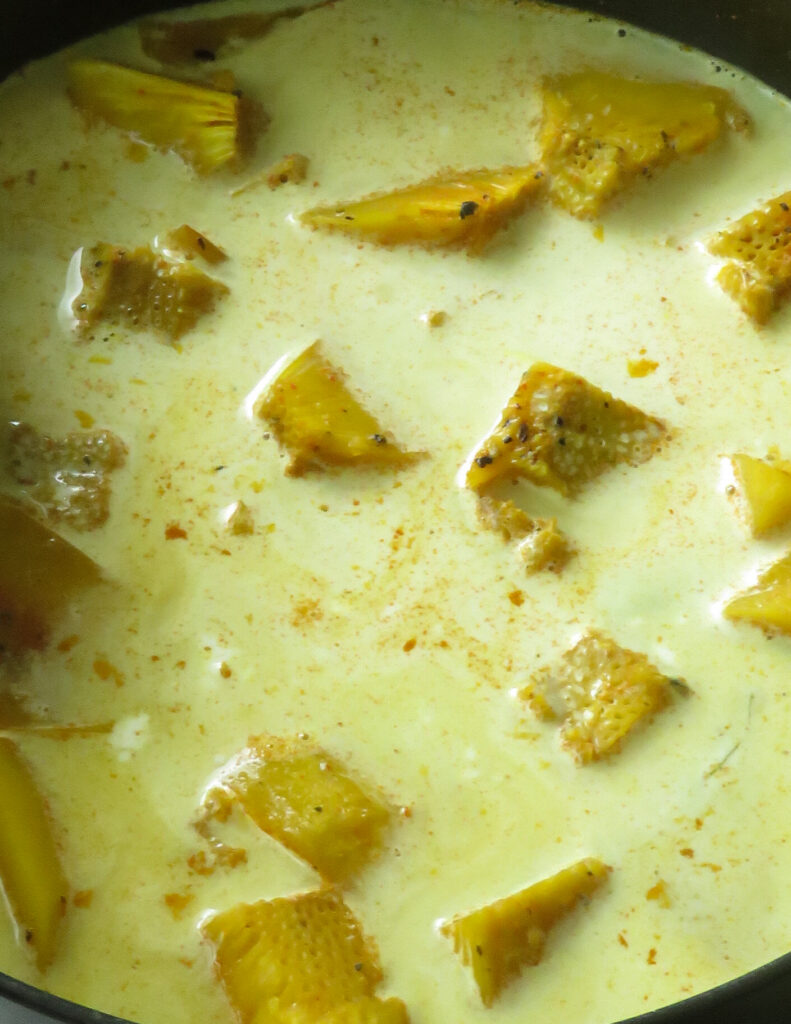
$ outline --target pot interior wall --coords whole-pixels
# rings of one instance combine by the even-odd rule
[[[786,0],[626,0],[581,0],[567,5],[587,8],[594,12],[621,19],[680,40],[743,67],[781,91],[791,95],[791,4]],[[0,79],[27,60],[55,51],[67,43],[135,17],[161,9],[181,6],[171,0],[123,0],[108,6],[85,0],[7,0],[0,18]]]
[[[586,0],[566,6],[583,6],[594,13],[612,17],[679,39],[747,70],[784,93],[791,95],[791,2],[787,0]],[[109,6],[83,0],[9,0],[0,14],[0,80],[30,59],[46,55],[77,39],[139,16],[180,4],[163,0],[122,0]],[[791,954],[749,975],[681,1004],[636,1018],[629,1024],[766,1024],[788,1020],[791,1001]],[[55,1000],[0,974],[0,1021],[65,1021],[110,1022],[117,1020]]]

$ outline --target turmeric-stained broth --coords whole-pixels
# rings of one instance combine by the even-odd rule
[[[379,949],[382,995],[403,998],[413,1024],[521,1024],[528,1019],[603,1024],[697,993],[784,953],[790,944],[789,640],[721,617],[722,604],[790,545],[787,527],[756,541],[722,481],[732,454],[789,456],[789,311],[779,310],[760,330],[713,281],[719,265],[704,247],[718,230],[790,187],[791,111],[786,101],[749,77],[677,44],[575,12],[488,0],[337,0],[220,49],[215,61],[163,66],[142,52],[136,26],[115,29],[9,77],[0,94],[0,325],[0,413],[55,439],[87,426],[113,431],[128,453],[110,478],[110,515],[100,528],[79,532],[68,519],[53,527],[99,566],[103,584],[79,591],[54,623],[48,647],[3,663],[11,735],[48,803],[70,896],[53,962],[42,974],[8,916],[0,917],[0,969],[64,996],[145,1024],[228,1024],[233,1018],[198,925],[208,912],[318,888],[320,876],[238,813],[223,826],[248,860],[201,874],[195,855],[209,847],[193,826],[211,777],[255,736],[308,737],[392,810],[379,847],[344,890],[344,901]],[[752,118],[752,132],[725,132],[705,150],[636,182],[589,222],[534,198],[479,254],[377,243],[309,228],[301,214],[460,172],[527,166],[539,159],[540,78],[582,69],[723,87]],[[501,533],[481,527],[465,471],[529,366],[539,361],[565,368],[665,424],[668,439],[642,466],[616,465],[573,498],[523,481],[496,486],[532,516],[554,518],[577,552],[560,571],[528,574]],[[67,97],[67,64],[79,55],[196,81],[225,68],[271,119],[244,169],[200,176],[175,154],[147,148],[100,121],[88,125]],[[225,262],[192,264],[230,290],[176,341],[126,320],[77,331],[63,294],[74,252],[102,243],[136,250],[186,224],[228,254]],[[589,630],[602,632],[687,686],[605,760],[580,765],[516,694]],[[261,380],[319,339],[326,362],[343,370],[348,390],[405,451],[426,454],[397,467],[339,466],[286,475],[289,456],[260,412]],[[488,1008],[438,924],[518,892],[589,856],[612,868],[602,888],[551,931],[539,965],[527,967]],[[309,158],[305,180],[267,183],[268,170],[292,153]],[[243,13],[254,6],[233,0],[171,15],[174,19]],[[4,464],[0,491],[24,500],[26,485]]]

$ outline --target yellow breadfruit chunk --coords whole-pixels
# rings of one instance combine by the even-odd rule
[[[62,438],[53,438],[38,432],[30,424],[15,422],[10,425],[5,455],[8,472],[51,523],[65,522],[74,528],[83,531],[96,529],[105,523],[109,515],[110,495],[109,474],[124,465],[127,452],[126,445],[109,430],[71,432]]]
[[[369,239],[383,245],[414,243],[441,246],[463,246],[474,252],[481,249],[499,229],[523,209],[529,197],[540,188],[542,175],[534,165],[525,167],[484,170],[439,176],[417,185],[355,201],[312,209],[302,215],[301,220],[311,227],[340,232]]]
[[[768,633],[782,633],[791,636],[791,551],[761,572],[755,585],[738,595],[726,604],[723,610],[724,617],[734,621],[746,621],[759,627]]]
[[[0,496],[0,661],[4,654],[16,654],[28,649],[41,649],[46,646],[54,619],[70,599],[86,587],[100,583],[101,576],[97,565],[87,556],[31,516],[17,504]]]
[[[60,862],[46,806],[27,765],[13,741],[0,737],[0,882],[19,931],[19,939],[34,950],[38,967],[43,970],[51,963],[56,952],[59,926],[66,909],[68,887]]]
[[[529,572],[539,571],[545,569],[559,573],[575,552],[565,536],[558,530],[556,520],[543,518],[533,519],[511,501],[501,501],[488,497],[479,498],[477,513],[479,521],[485,527],[499,532],[505,541],[515,541],[517,553]]]
[[[373,995],[382,975],[374,943],[363,935],[360,925],[337,893],[326,890],[266,901],[237,905],[202,922],[202,933],[215,946],[215,967],[229,999],[242,1024],[406,1024],[407,1014],[399,999],[379,1000]]]
[[[589,383],[584,378],[545,363],[535,363],[522,377],[518,387],[503,411],[500,422],[473,458],[466,479],[467,486],[477,491],[499,479],[522,477],[537,485],[551,487],[565,495],[573,493],[608,469],[620,463],[635,465],[648,460],[664,440],[667,431],[661,422]]]
[[[257,826],[310,864],[326,881],[341,882],[357,872],[380,844],[382,831],[389,819],[389,811],[385,805],[365,792],[332,756],[308,741],[259,736],[250,738],[248,745],[219,774],[203,802],[209,814],[221,818],[228,798],[237,801]]]
[[[235,162],[240,153],[239,136],[239,98],[234,94],[139,71],[104,61],[85,58],[74,61],[68,66],[68,88],[72,103],[91,119],[99,119],[161,150],[175,152],[200,173],[208,173]]]
[[[709,252],[727,261],[718,274],[718,283],[738,303],[742,310],[759,323],[765,323],[774,309],[778,307],[791,287],[791,192],[786,192],[763,206],[749,213],[716,236],[709,245]]]
[[[591,630],[563,655],[562,661],[556,668],[545,668],[519,694],[540,718],[546,720],[561,720],[560,733],[562,743],[580,763],[589,763],[618,752],[625,737],[640,722],[665,708],[670,700],[671,680],[659,672],[643,654],[620,647],[611,638]]]
[[[737,454],[731,458],[735,474],[747,505],[751,530],[754,536],[759,537],[784,524],[791,520],[791,469],[768,461],[757,459],[745,454]]]
[[[523,890],[466,915],[457,916],[441,926],[441,932],[452,939],[455,951],[465,965],[471,967],[483,1003],[490,1007],[506,985],[520,974],[524,967],[537,965],[542,958],[548,934],[553,925],[564,916],[582,899],[591,895],[607,877],[610,868],[595,858],[586,858]]]
[[[85,334],[99,323],[120,324],[139,330],[152,329],[175,341],[196,325],[202,316],[212,311],[218,298],[227,294],[229,290],[224,284],[206,275],[187,262],[171,260],[146,246],[131,250],[104,242],[82,251],[80,265],[82,289],[71,304],[78,330]]]
[[[547,78],[543,85],[543,119],[539,136],[544,166],[549,175],[552,200],[578,217],[595,217],[607,200],[630,184],[633,180],[680,157],[700,152],[719,136],[725,126],[745,128],[749,120],[724,90],[691,83],[654,83],[628,79],[605,73],[589,71]]]
[[[277,441],[290,454],[287,475],[299,476],[309,469],[338,466],[362,465],[399,468],[414,462],[420,455],[405,451],[392,441],[374,418],[357,401],[346,386],[343,372],[325,360],[317,341],[287,364],[274,379],[256,406],[256,414],[268,423]]]

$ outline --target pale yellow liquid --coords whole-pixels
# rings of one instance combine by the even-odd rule
[[[83,599],[56,632],[81,637],[74,649],[31,656],[14,682],[57,722],[117,722],[112,734],[62,740],[15,734],[52,808],[72,889],[93,891],[90,908],[69,908],[56,961],[43,977],[17,943],[10,917],[0,916],[0,968],[35,984],[145,1024],[227,1024],[233,1019],[196,926],[207,911],[315,887],[317,876],[250,824],[242,829],[248,865],[202,879],[185,862],[201,845],[190,825],[211,774],[255,733],[309,734],[412,817],[395,820],[382,853],[345,897],[379,948],[387,992],[405,1000],[414,1024],[523,1024],[527,1020],[603,1024],[697,993],[785,952],[791,941],[791,851],[787,848],[791,641],[722,622],[719,603],[760,564],[788,547],[789,533],[756,543],[724,494],[723,457],[742,450],[761,457],[773,443],[789,458],[789,310],[758,332],[710,281],[712,262],[699,244],[726,222],[790,186],[791,109],[762,85],[675,44],[582,15],[508,4],[402,0],[346,0],[278,27],[222,61],[273,118],[252,166],[238,178],[198,179],[172,154],[130,161],[127,142],[112,128],[87,131],[65,95],[64,66],[76,51],[149,69],[132,27],[93,39],[9,79],[0,93],[3,175],[18,179],[0,192],[0,412],[56,436],[77,428],[80,409],[129,445],[128,465],[114,475],[111,517],[99,532],[66,535],[99,562],[118,589]],[[545,204],[525,214],[480,258],[410,249],[384,250],[301,228],[294,216],[311,206],[422,180],[440,169],[521,164],[535,158],[540,75],[585,67],[723,85],[754,117],[752,137],[726,137],[705,154],[639,185],[603,217],[604,235]],[[526,576],[507,544],[475,523],[473,497],[457,485],[457,471],[496,418],[524,370],[539,358],[571,369],[669,423],[673,443],[646,465],[612,471],[574,501],[518,489],[535,513],[553,513],[581,551],[561,575]],[[80,343],[57,315],[72,252],[100,240],[135,246],[187,221],[230,254],[218,271],[232,293],[176,350],[150,336],[117,330]],[[556,660],[584,628],[603,629],[694,689],[602,763],[580,768],[513,694],[538,666]],[[317,339],[386,429],[431,457],[400,474],[347,471],[285,478],[283,457],[244,403],[271,365]],[[509,894],[589,854],[614,867],[607,886],[552,933],[544,956],[488,1010],[435,922]],[[311,157],[306,183],[229,195],[231,189],[288,152]],[[255,535],[228,536],[222,511],[240,498],[253,510]],[[95,658],[106,657],[124,674],[121,688],[93,672]],[[626,362],[643,354],[660,366],[647,378],[630,378]],[[163,902],[171,891],[194,897],[179,920]],[[421,319],[432,309],[449,314],[439,329]],[[670,905],[645,898],[662,879]],[[165,540],[171,522],[187,530],[187,540]]]

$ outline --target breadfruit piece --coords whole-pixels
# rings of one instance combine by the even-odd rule
[[[250,738],[246,747],[220,771],[207,793],[203,803],[208,817],[224,818],[228,801],[236,801],[257,826],[311,865],[327,881],[342,882],[358,872],[380,844],[382,831],[389,819],[389,810],[383,803],[363,790],[338,761],[310,741],[260,736]]]
[[[743,311],[758,323],[763,324],[786,297],[791,285],[791,192],[786,192],[741,218],[730,227],[717,234],[708,246],[710,253],[726,261],[716,279],[725,292],[735,299]]]
[[[487,528],[498,531],[506,542],[514,541],[517,553],[529,573],[547,569],[559,573],[575,553],[573,546],[558,528],[555,518],[543,518],[533,519],[511,501],[501,501],[485,496],[478,500],[478,521]]]
[[[746,504],[752,536],[760,537],[791,521],[791,465],[777,460],[761,460],[745,454],[736,454],[731,459],[736,479]]]
[[[203,273],[188,262],[170,259],[147,246],[130,250],[104,242],[83,250],[80,259],[81,290],[71,304],[77,330],[85,335],[101,323],[126,326],[136,330],[152,329],[174,343],[195,326],[201,317],[214,309],[217,300],[229,292],[227,286]]]
[[[0,495],[0,660],[7,654],[18,654],[25,650],[43,649],[47,644],[54,621],[70,599],[86,587],[98,584],[101,580],[101,574],[95,562],[33,517],[18,504]]]
[[[596,858],[586,858],[531,886],[470,913],[457,916],[442,925],[440,931],[453,941],[454,949],[465,965],[471,967],[483,1003],[490,1007],[504,987],[518,976],[524,967],[537,965],[542,959],[549,930],[582,899],[589,897],[605,880],[610,869]]]
[[[466,479],[467,486],[477,492],[498,479],[522,477],[539,486],[549,486],[565,495],[574,493],[605,471],[621,463],[633,465],[648,461],[667,435],[663,423],[591,384],[582,377],[546,363],[537,363],[524,373],[515,392],[504,409],[499,423],[472,459]]]
[[[352,202],[334,204],[309,210],[301,216],[302,222],[314,228],[340,232],[387,245],[418,243],[430,246],[460,246],[474,252],[479,250],[511,219],[522,211],[528,200],[542,185],[542,175],[536,166],[531,166],[440,175],[422,183]]]
[[[39,433],[29,424],[14,421],[9,428],[4,461],[12,478],[23,487],[28,497],[51,523],[64,523],[83,532],[103,526],[109,515],[111,497],[109,475],[124,464],[128,449],[119,438],[108,430],[76,431],[57,439]]]
[[[0,737],[0,882],[18,929],[20,941],[32,948],[39,969],[43,970],[51,963],[56,953],[58,932],[67,904],[68,886],[62,869],[46,804],[26,763],[15,744],[9,739]]]
[[[676,159],[698,153],[716,139],[727,125],[739,129],[747,127],[748,117],[736,104],[723,89],[682,82],[658,83],[635,80],[595,71],[587,71],[547,78],[543,84],[543,118],[539,136],[543,165],[550,179],[550,194],[556,203],[578,217],[595,217],[607,201],[638,178]]]
[[[317,341],[291,361],[278,373],[256,406],[257,416],[266,421],[279,444],[289,453],[290,461],[285,472],[293,477],[303,475],[306,470],[338,466],[371,466],[401,468],[415,461],[420,454],[407,452],[392,441],[379,424],[357,401],[346,386],[343,372],[325,360]]]
[[[557,667],[543,669],[519,694],[542,720],[560,720],[561,742],[580,763],[589,763],[618,752],[625,737],[641,722],[665,708],[670,700],[671,680],[659,672],[643,654],[620,647],[610,638],[596,631],[589,631],[565,654]]]
[[[744,621],[757,626],[769,634],[780,633],[791,636],[791,552],[788,553],[773,563],[759,575],[756,584],[731,599],[723,608],[723,616],[732,621]]]
[[[100,120],[160,150],[175,152],[201,175],[234,165],[241,156],[240,100],[234,93],[143,72],[101,60],[83,58],[72,62],[68,68],[69,95],[75,106],[91,120]]]
[[[330,889],[249,904],[239,904],[202,922],[202,933],[215,946],[215,968],[228,997],[242,1024],[407,1024],[406,1010],[399,999],[379,1000],[374,994],[382,976],[374,943],[363,935],[360,925],[338,894]]]

